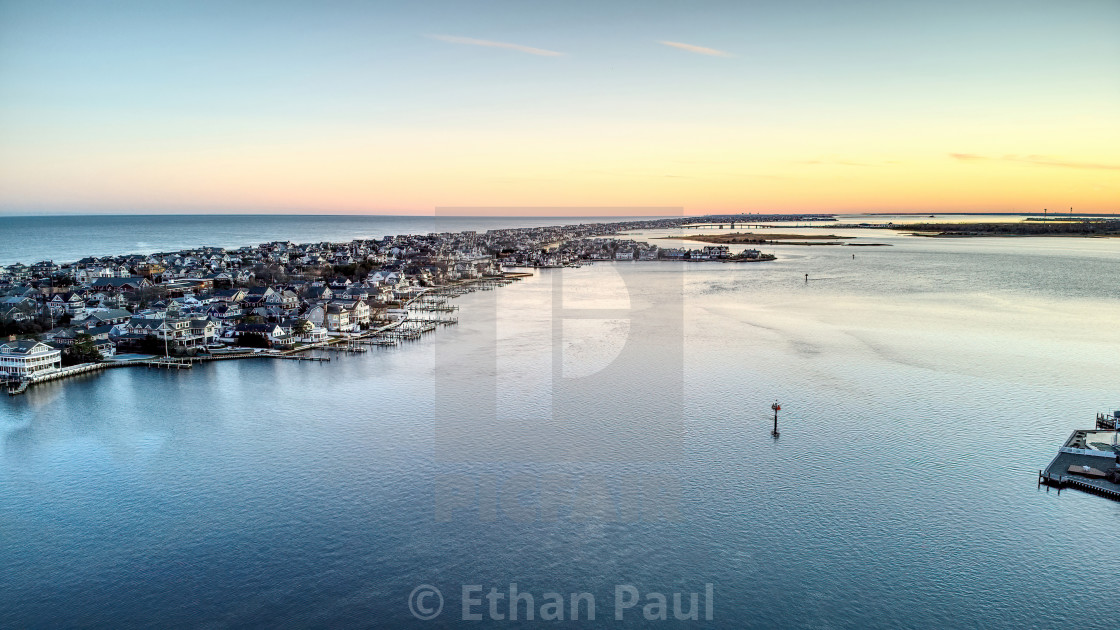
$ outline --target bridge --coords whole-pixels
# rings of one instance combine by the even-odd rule
[[[771,224],[747,223],[743,222],[729,222],[729,228],[730,229],[760,229],[782,227]],[[706,223],[702,224],[691,224],[682,226],[683,229],[689,229],[712,228],[723,229],[728,223]]]

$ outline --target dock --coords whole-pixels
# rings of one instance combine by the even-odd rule
[[[147,368],[172,369],[192,369],[194,360],[190,359],[163,358],[150,361],[142,362]]]
[[[1115,431],[1087,429],[1074,431],[1047,467],[1038,473],[1038,486],[1057,487],[1059,494],[1062,488],[1069,487],[1120,501],[1120,483],[1096,476],[1096,471],[1107,471],[1120,464],[1120,452],[1113,450],[1110,443]],[[1085,475],[1070,470],[1086,470]]]
[[[22,394],[32,385],[70,377],[82,374],[99,371],[104,369],[109,366],[103,363],[85,363],[66,367],[50,373],[9,382],[8,393],[11,397]]]

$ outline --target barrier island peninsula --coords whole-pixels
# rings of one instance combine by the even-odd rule
[[[314,349],[365,352],[368,345],[394,345],[458,321],[448,300],[468,291],[496,288],[530,274],[516,269],[576,267],[600,261],[692,261],[757,262],[775,259],[753,248],[732,253],[727,245],[710,245],[699,249],[666,248],[622,237],[627,231],[678,228],[698,218],[675,217],[628,221],[391,236],[345,242],[296,243],[276,241],[237,248],[199,247],[172,252],[87,257],[69,263],[43,259],[29,265],[19,262],[0,269],[0,378],[14,396],[36,383],[113,367],[190,368],[198,362],[242,358],[278,358],[325,361],[330,358],[299,354]],[[801,215],[761,215],[756,220],[789,221]]]

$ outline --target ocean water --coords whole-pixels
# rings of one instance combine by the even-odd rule
[[[381,238],[387,235],[420,234],[469,230],[483,231],[497,228],[546,226],[631,219],[635,217],[479,217],[433,216],[325,215],[91,215],[69,216],[0,216],[0,265],[53,260],[57,263],[72,262],[88,256],[100,256],[168,252],[203,246],[234,248],[281,240],[303,243],[328,241],[343,242],[361,238]]]
[[[866,231],[852,234],[887,247],[768,246],[780,259],[760,264],[610,262],[576,269],[542,270],[523,282],[458,298],[460,322],[410,344],[353,355],[332,353],[330,363],[259,360],[221,362],[187,371],[125,369],[39,386],[0,405],[0,627],[192,628],[533,626],[490,617],[487,599],[470,608],[484,620],[462,623],[462,585],[532,593],[538,608],[547,592],[594,594],[597,620],[568,621],[572,626],[674,627],[671,593],[713,593],[712,628],[1116,628],[1114,600],[1120,503],[1070,490],[1038,489],[1035,478],[1071,430],[1090,426],[1095,413],[1120,404],[1116,389],[1120,330],[1118,241],[1110,239],[933,239]],[[648,621],[638,605],[614,622],[615,587],[670,594],[668,621]],[[422,622],[409,609],[410,596],[425,583],[440,590],[445,603],[437,619]],[[650,485],[666,490],[668,501],[631,500]],[[773,401],[782,403],[780,439],[770,437]]]

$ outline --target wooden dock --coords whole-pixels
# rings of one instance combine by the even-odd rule
[[[184,359],[164,358],[155,360],[143,362],[144,365],[149,368],[168,369],[193,369],[193,359]]]
[[[1040,470],[1038,481],[1039,485],[1045,485],[1058,488],[1059,494],[1063,487],[1073,487],[1080,490],[1107,497],[1116,500],[1120,500],[1120,490],[1116,490],[1093,483],[1088,479],[1076,475],[1066,474],[1053,474],[1047,471]]]
[[[1112,453],[1068,447],[1062,447],[1045,470],[1040,470],[1038,474],[1038,486],[1057,487],[1060,492],[1063,487],[1073,487],[1077,489],[1120,501],[1120,485],[1101,478],[1093,478],[1071,473],[1071,467],[1095,469],[1106,471],[1116,464],[1117,459]]]
[[[50,373],[17,381],[13,384],[9,384],[8,393],[11,397],[22,394],[32,385],[70,377],[102,370],[106,368],[106,364],[100,363],[84,363],[76,365],[65,367],[57,371]]]

